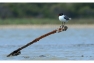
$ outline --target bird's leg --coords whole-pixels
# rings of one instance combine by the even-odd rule
[[[64,24],[62,21],[62,25],[59,27],[62,28],[64,27],[63,23]]]
[[[62,22],[63,24],[62,25],[62,29],[64,27],[65,23],[66,22]]]
[[[60,31],[62,31],[64,27],[65,23],[66,22],[62,22],[62,25],[60,26],[61,30]],[[58,33],[59,31],[59,30],[57,31]]]
[[[62,29],[63,21],[61,27],[60,25],[61,30],[58,29],[57,30],[58,33],[63,30]]]
[[[62,31],[64,26],[64,25],[63,21],[61,27],[60,25],[61,30],[59,31]]]
[[[65,26],[65,21],[64,23],[64,28]]]
[[[63,21],[61,27],[62,25],[61,29],[62,27],[61,32],[63,30],[64,26],[65,21],[64,23]]]
[[[65,21],[64,24],[64,32],[65,30],[66,25],[65,27]]]

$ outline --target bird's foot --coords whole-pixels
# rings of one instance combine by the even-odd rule
[[[64,32],[64,27],[66,26],[62,25],[60,27],[62,32],[63,30]]]
[[[63,28],[64,26],[65,25],[61,25],[60,28]]]
[[[69,28],[67,26],[63,26],[60,31],[65,31]]]
[[[60,28],[62,29],[59,30],[58,28],[57,31],[58,33],[62,31],[64,31],[64,25],[61,25]]]

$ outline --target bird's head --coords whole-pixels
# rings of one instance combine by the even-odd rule
[[[59,13],[58,16],[60,16],[65,15],[63,13]]]

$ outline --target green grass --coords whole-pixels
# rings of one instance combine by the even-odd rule
[[[19,18],[15,19],[6,19],[4,20],[0,19],[0,25],[11,25],[16,24],[14,25],[23,24],[45,24],[43,25],[48,24],[61,24],[61,23],[58,19],[57,17],[57,19],[43,18],[44,19],[36,18]],[[87,19],[73,19],[66,24],[94,24],[94,19],[93,18],[89,19],[91,18]]]

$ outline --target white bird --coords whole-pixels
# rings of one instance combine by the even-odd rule
[[[71,20],[72,19],[62,13],[59,14],[59,19],[62,23],[63,24],[59,27],[63,26],[61,27],[64,27],[65,23],[69,21],[67,20]]]

